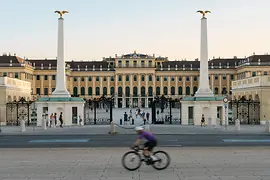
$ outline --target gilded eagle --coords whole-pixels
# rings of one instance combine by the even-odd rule
[[[55,11],[56,14],[57,12],[60,16],[61,19],[63,15],[63,14],[68,13],[70,12],[66,11]]]
[[[197,12],[202,14],[204,19],[206,17],[204,16],[208,13],[210,13],[212,12],[207,10],[207,11],[198,10]]]

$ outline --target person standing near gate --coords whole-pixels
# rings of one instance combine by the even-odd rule
[[[60,127],[63,128],[63,120],[62,113],[61,111],[59,118],[60,123]]]
[[[125,111],[124,116],[124,125],[127,125],[128,117],[127,113]]]

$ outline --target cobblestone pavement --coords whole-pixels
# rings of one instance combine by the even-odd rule
[[[172,160],[171,165],[168,169],[161,171],[154,170],[152,167],[143,165],[138,171],[132,172],[125,170],[122,166],[120,161],[123,154],[130,149],[124,148],[103,148],[71,149],[1,149],[0,154],[0,179],[3,180],[85,180],[154,180],[162,179],[171,180],[270,180],[270,153],[268,147],[262,148],[253,147],[249,148],[232,148],[168,148],[164,149],[170,154]]]

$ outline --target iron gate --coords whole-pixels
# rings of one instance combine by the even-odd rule
[[[108,125],[111,123],[113,114],[112,116],[113,101],[114,101],[112,97],[108,97],[102,96],[99,98],[89,99],[85,101],[84,112],[84,124],[87,125],[95,124],[102,125]]]
[[[160,97],[155,97],[153,102],[152,103],[152,123],[155,124],[181,124],[181,105],[180,100],[177,99],[167,98],[163,95]]]
[[[23,120],[27,123],[28,127],[29,126],[35,122],[35,120],[30,118],[31,114],[30,115],[31,107],[31,103],[32,105],[33,101],[26,101],[24,97],[23,97],[18,101],[14,101],[6,103],[6,125],[15,125],[19,126],[22,119]],[[32,113],[34,112],[32,109]]]
[[[258,101],[249,99],[248,101],[245,97],[246,96],[242,96],[239,100],[232,100],[229,104],[229,105],[232,110],[232,122],[235,123],[235,119],[239,119],[241,124],[260,124],[260,102]]]

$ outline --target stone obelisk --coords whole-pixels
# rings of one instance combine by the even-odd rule
[[[207,19],[205,16],[205,14],[211,12],[209,11],[197,11],[203,14],[203,16],[201,19],[201,35],[200,54],[200,75],[199,88],[195,95],[195,97],[213,97],[214,95],[212,91],[209,86],[209,80],[208,75],[209,77],[208,64],[208,51],[207,24]]]
[[[70,93],[67,91],[66,84],[65,62],[64,55],[64,20],[62,16],[64,14],[69,12],[65,11],[61,11],[63,12],[57,11],[54,12],[57,13],[61,16],[58,19],[58,36],[57,55],[57,64],[56,87],[52,94],[55,97],[70,97]]]

